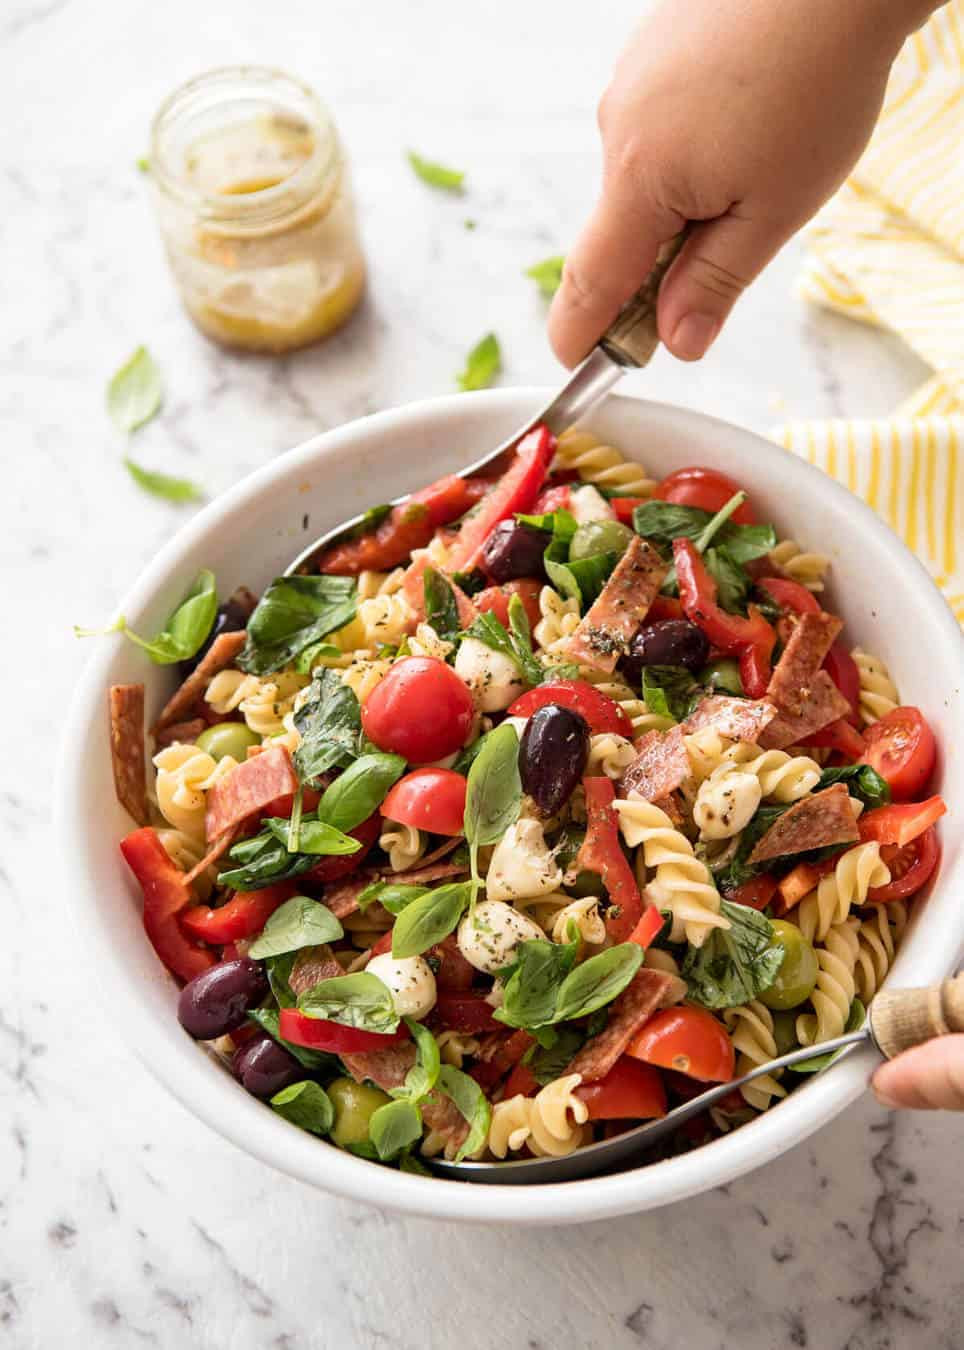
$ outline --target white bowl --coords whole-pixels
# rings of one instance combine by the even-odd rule
[[[139,894],[116,846],[131,824],[114,800],[108,746],[105,691],[112,682],[144,681],[151,717],[177,679],[120,637],[99,641],[73,700],[57,787],[58,829],[69,871],[67,888],[81,940],[88,948],[91,989],[109,1001],[111,1020],[152,1073],[191,1111],[241,1148],[280,1169],[327,1191],[405,1212],[454,1219],[540,1224],[594,1220],[657,1207],[732,1180],[804,1139],[860,1096],[875,1058],[871,1051],[859,1051],[750,1124],[680,1158],[615,1176],[534,1187],[469,1185],[399,1173],[351,1156],[291,1126],[249,1095],[180,1029],[175,1013],[177,988],[160,965],[141,927]],[[943,856],[938,883],[903,945],[892,974],[894,984],[923,985],[947,975],[964,943],[964,813],[964,761],[960,744],[962,644],[959,626],[920,564],[866,506],[816,469],[751,432],[676,407],[614,397],[589,420],[592,427],[659,475],[697,463],[726,470],[749,488],[761,519],[773,519],[780,531],[833,556],[836,587],[833,598],[847,621],[847,636],[885,659],[906,699],[924,709],[941,745],[940,782],[952,810],[942,823]],[[258,592],[317,533],[358,511],[460,467],[499,442],[546,400],[550,391],[529,389],[460,394],[377,414],[319,436],[248,477],[201,512],[162,550],[125,597],[120,609],[141,633],[160,626],[201,566],[213,568],[223,595],[242,582]]]

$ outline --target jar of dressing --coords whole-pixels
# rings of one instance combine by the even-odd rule
[[[334,123],[313,90],[281,72],[261,66],[222,68],[202,74],[175,91],[158,110],[151,132],[150,166],[161,233],[177,285],[189,314],[204,333],[225,345],[255,351],[283,352],[319,341],[340,326],[357,307],[364,288],[365,268],[347,167]]]

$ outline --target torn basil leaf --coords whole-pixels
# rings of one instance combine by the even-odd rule
[[[467,356],[465,367],[457,379],[458,386],[464,391],[478,390],[490,386],[502,368],[501,349],[497,338],[493,333],[489,333],[479,341]]]
[[[423,157],[409,149],[407,156],[409,162],[416,175],[424,182],[432,187],[454,193],[462,193],[465,176],[464,171],[457,171]]]
[[[298,997],[297,1007],[308,1016],[337,1022],[342,1025],[384,1034],[393,1033],[397,1028],[399,1022],[391,992],[385,984],[375,976],[363,971],[321,981]]]
[[[750,1002],[771,987],[785,958],[785,949],[778,945],[770,947],[773,928],[767,916],[749,907],[722,900],[720,913],[731,922],[728,929],[713,928],[701,948],[689,948],[680,972],[687,983],[689,1000],[713,1011]]]
[[[362,743],[360,704],[353,691],[342,682],[339,672],[327,668],[315,674],[307,695],[294,715],[294,724],[301,736],[301,742],[293,757],[294,767],[302,784],[314,785],[330,768],[348,766],[360,755]]]
[[[263,675],[277,670],[291,663],[304,650],[351,621],[356,615],[356,582],[350,577],[320,575],[281,577],[272,582],[265,591],[248,622],[246,643],[237,664],[248,673]]]
[[[433,567],[428,566],[423,575],[423,583],[426,621],[442,640],[451,642],[455,640],[461,628],[455,594],[447,579]]]
[[[320,1136],[328,1133],[334,1121],[334,1108],[325,1090],[318,1084],[309,1079],[282,1089],[270,1099],[270,1105],[279,1114],[292,1123],[309,1132]]]
[[[142,345],[137,348],[123,365],[117,370],[108,383],[106,397],[108,411],[115,425],[121,432],[130,433],[153,418],[159,410],[162,400],[162,388],[159,370],[146,347]]]
[[[267,920],[261,933],[248,949],[248,956],[255,960],[299,950],[303,948],[335,941],[343,936],[343,929],[340,922],[327,906],[306,896],[295,896],[282,904]]]

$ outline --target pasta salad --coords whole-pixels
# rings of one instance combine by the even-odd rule
[[[754,1081],[676,1136],[671,1149],[691,1148],[769,1108],[825,1062],[818,1046],[861,1022],[939,857],[935,823],[946,807],[927,791],[935,760],[935,740],[920,710],[903,704],[882,661],[844,642],[842,620],[823,606],[829,558],[778,538],[745,491],[720,472],[694,466],[657,481],[633,460],[579,428],[556,439],[541,425],[524,437],[499,478],[444,478],[393,507],[372,507],[354,536],[327,548],[313,574],[276,578],[259,598],[242,589],[220,602],[214,575],[202,572],[161,633],[147,639],[125,630],[155,661],[180,665],[181,683],[153,725],[148,763],[141,684],[110,689],[111,744],[117,795],[137,826],[119,846],[143,893],[143,926],[161,961],[183,985],[177,1011],[184,1030],[226,1060],[243,1087],[297,1126],[371,1160],[417,1172],[433,1154],[452,1160],[559,1156],[622,1131],[797,1045],[816,1047],[803,1067]]]

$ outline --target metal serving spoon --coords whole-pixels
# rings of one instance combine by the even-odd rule
[[[872,1001],[864,1028],[810,1047],[799,1049],[759,1065],[741,1077],[712,1088],[669,1112],[666,1116],[634,1128],[614,1138],[583,1147],[563,1157],[528,1158],[510,1162],[450,1162],[437,1158],[424,1160],[432,1171],[449,1179],[486,1184],[537,1184],[567,1181],[624,1170],[643,1160],[644,1154],[683,1123],[706,1111],[734,1091],[759,1077],[815,1057],[869,1044],[887,1059],[935,1037],[964,1030],[964,973],[928,989],[882,990]]]
[[[672,262],[682,247],[689,230],[688,225],[664,246],[653,269],[640,288],[588,356],[573,372],[562,389],[551,402],[495,449],[458,472],[458,476],[467,477],[492,466],[512,449],[533,426],[544,423],[556,436],[586,415],[618,381],[626,369],[646,367],[659,344],[656,306],[659,289]],[[285,575],[311,573],[318,553],[345,537],[363,521],[365,515],[359,514],[328,531],[299,553],[286,570]],[[395,505],[405,500],[404,495],[389,503]]]

